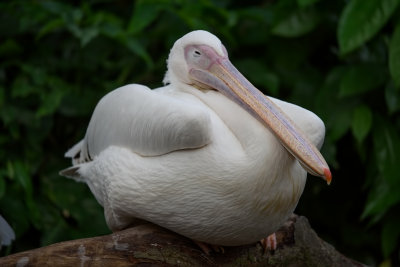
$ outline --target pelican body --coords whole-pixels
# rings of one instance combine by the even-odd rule
[[[294,211],[305,186],[307,171],[330,182],[331,176],[328,166],[318,150],[323,142],[325,131],[323,122],[313,113],[293,104],[264,96],[234,68],[230,62],[225,48],[217,37],[205,31],[194,31],[184,36],[176,42],[171,50],[168,61],[168,70],[164,81],[166,86],[152,90],[142,85],[132,84],[116,89],[102,98],[95,108],[84,139],[67,152],[66,156],[72,158],[73,166],[60,172],[62,175],[86,182],[99,203],[103,206],[107,223],[111,230],[116,231],[127,227],[137,219],[149,221],[197,241],[216,245],[231,246],[249,244],[260,240],[276,231]]]

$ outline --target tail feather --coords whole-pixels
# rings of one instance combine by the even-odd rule
[[[80,154],[83,144],[84,140],[82,140],[76,144],[66,152],[64,156],[68,158],[76,158]]]
[[[82,149],[84,144],[84,140],[82,140],[76,144],[66,152],[64,156],[72,159],[72,162],[73,166],[62,170],[58,173],[62,176],[69,178],[71,178],[77,181],[83,181],[83,178],[78,171],[79,171],[80,166],[78,165],[82,162],[81,157]]]
[[[66,152],[64,156],[72,159],[72,163],[73,165],[77,165],[83,163],[91,161],[91,158],[88,152],[87,146],[87,143],[85,143],[85,139],[82,140],[76,144]]]
[[[59,173],[60,175],[68,178],[71,178],[77,181],[82,181],[84,180],[82,176],[81,176],[79,172],[80,166],[78,165],[77,165],[61,170]]]

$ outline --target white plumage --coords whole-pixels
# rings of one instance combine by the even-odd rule
[[[168,62],[168,72],[165,79],[170,85],[153,90],[141,85],[133,84],[116,89],[103,97],[96,107],[90,122],[84,139],[67,152],[66,156],[73,158],[74,166],[62,171],[62,175],[86,182],[99,203],[104,207],[107,224],[114,231],[128,227],[136,218],[149,221],[195,240],[212,244],[229,246],[247,244],[258,241],[277,230],[293,212],[303,191],[307,173],[276,136],[246,108],[229,99],[210,85],[221,81],[205,82],[194,80],[191,74],[193,64],[201,70],[213,72],[209,64],[214,58],[210,56],[194,63],[189,56],[197,57],[197,50],[192,50],[198,46],[203,58],[210,47],[217,57],[227,57],[225,49],[216,36],[204,31],[196,31],[186,35],[174,44]],[[271,100],[292,119],[313,144],[320,148],[323,142],[325,132],[323,123],[315,114],[300,107],[275,99]]]

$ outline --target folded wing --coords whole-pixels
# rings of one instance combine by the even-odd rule
[[[116,89],[102,98],[97,105],[91,119],[84,139],[69,150],[65,156],[73,158],[74,165],[92,160],[104,150],[111,146],[117,146],[127,148],[142,156],[156,156],[172,152],[177,150],[198,148],[207,145],[210,141],[210,120],[209,115],[201,106],[182,101],[176,98],[141,85],[133,84]]]

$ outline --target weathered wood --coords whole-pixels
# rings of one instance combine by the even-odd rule
[[[363,266],[363,265],[347,258],[335,250],[332,246],[320,239],[310,226],[307,219],[301,216],[293,216],[277,233],[278,247],[276,251],[264,253],[260,244],[237,247],[225,247],[225,253],[212,253],[206,256],[191,240],[151,224],[144,224],[105,236],[67,241],[36,249],[11,255],[0,259],[0,266],[111,266],[115,267],[126,266],[252,266]]]

